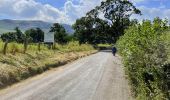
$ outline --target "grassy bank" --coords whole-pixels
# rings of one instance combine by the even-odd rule
[[[77,59],[91,54],[96,52],[92,46],[87,44],[79,45],[78,42],[71,42],[65,45],[60,45],[56,44],[55,46],[55,50],[48,50],[47,47],[42,45],[41,47],[41,51],[38,51],[37,46],[36,44],[30,45],[29,44],[28,50],[25,54],[21,52],[23,51],[23,46],[22,44],[10,43],[7,50],[9,52],[5,55],[3,55],[0,51],[0,57],[1,55],[0,62],[0,88],[6,87],[7,86],[16,82],[18,82],[31,76],[42,73],[43,72],[52,68],[60,66]],[[0,50],[3,46],[3,44],[1,41],[0,44]],[[15,49],[15,55],[13,52]]]

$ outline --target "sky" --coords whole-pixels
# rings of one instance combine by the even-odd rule
[[[0,0],[0,19],[7,19],[26,20],[40,20],[48,22],[55,22],[67,24],[73,24],[76,20],[77,19],[82,17],[86,15],[85,14],[96,6],[100,5],[100,4],[102,0]],[[142,11],[142,16],[135,15],[131,17],[132,19],[135,18],[140,20],[140,21],[144,19],[149,19],[151,20],[156,17],[164,18],[168,18],[170,21],[170,0],[128,0],[130,1],[138,8]]]

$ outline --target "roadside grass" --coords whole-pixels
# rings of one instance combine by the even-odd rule
[[[41,51],[38,51],[37,45],[35,44],[33,44],[29,45],[28,50],[25,54],[21,51],[23,51],[23,45],[21,44],[14,43],[10,43],[8,47],[8,53],[5,55],[3,55],[2,50],[3,44],[1,41],[0,43],[0,87],[1,89],[16,82],[18,82],[31,76],[42,73],[43,72],[52,68],[54,68],[60,66],[77,59],[94,53],[97,52],[91,45],[87,44],[85,44],[79,45],[79,43],[75,41],[76,42],[71,42],[65,45],[63,45],[55,44],[55,50],[48,50],[48,48],[46,46],[42,45],[41,47]],[[16,53],[15,54],[11,52],[15,49],[16,51]]]
[[[22,53],[24,49],[23,50],[24,46],[23,44],[19,44],[15,42],[10,42],[12,43],[8,43],[7,49],[7,53],[14,53],[15,52]],[[39,44],[31,44],[29,45],[28,46],[27,51],[29,52],[34,51],[32,52],[37,51],[38,51],[38,46],[37,45]],[[2,53],[3,52],[4,44],[0,39],[0,53]],[[41,46],[41,50],[48,50],[48,48],[46,46],[42,45]]]
[[[99,44],[96,46],[101,47],[111,47],[112,45],[113,44],[109,44],[105,43],[107,44]]]

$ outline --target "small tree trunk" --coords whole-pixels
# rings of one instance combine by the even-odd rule
[[[53,50],[56,49],[55,44],[54,42],[52,45],[52,48]]]
[[[7,40],[4,45],[3,52],[4,55],[6,55],[8,42]]]
[[[49,50],[51,50],[52,46],[52,44],[50,43],[47,44]]]

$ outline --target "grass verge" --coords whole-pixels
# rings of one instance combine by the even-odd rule
[[[47,50],[45,49],[39,52],[33,49],[32,51],[31,49],[26,53],[25,54],[18,52],[16,52],[15,55],[12,53],[7,53],[7,55],[2,55],[4,54],[0,53],[0,89],[5,88],[5,87],[20,81],[32,76],[43,73],[45,71],[59,66],[64,65],[70,62],[80,58],[97,52],[93,47],[87,44],[79,45],[78,42],[72,42],[66,45],[56,45],[56,50]]]

